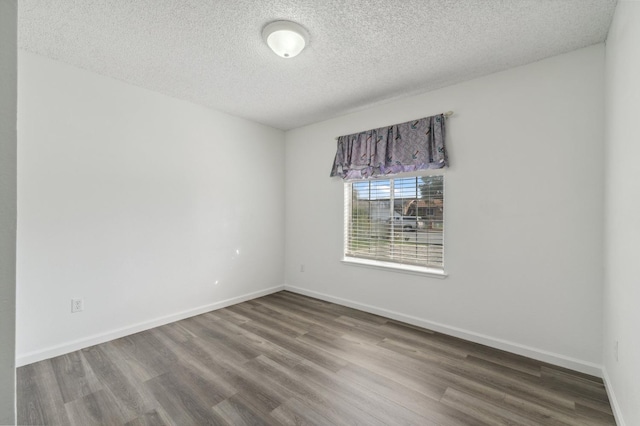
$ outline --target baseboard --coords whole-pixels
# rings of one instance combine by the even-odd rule
[[[603,379],[605,386],[616,422],[617,426],[627,426],[623,419],[622,413],[613,389],[611,383],[606,367],[603,367],[602,371],[603,373]]]
[[[16,366],[18,367],[54,357],[95,345],[170,323],[243,302],[260,297],[283,290],[284,286],[280,285],[217,302],[180,312],[164,316],[130,326],[117,329],[83,338],[20,355],[16,356]]]
[[[389,318],[474,342],[559,366],[602,378],[602,366],[590,362],[535,348],[482,334],[417,317],[361,303],[298,287],[285,284],[285,290],[349,307]]]

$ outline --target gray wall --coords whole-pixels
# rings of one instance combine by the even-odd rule
[[[0,424],[13,424],[15,420],[15,287],[16,231],[16,133],[17,77],[17,0],[1,0],[0,5]]]
[[[606,237],[605,260],[603,359],[604,375],[616,417],[619,426],[640,425],[640,340],[638,336],[640,325],[640,311],[637,304],[640,299],[638,248],[640,237],[640,227],[637,220],[640,215],[640,172],[638,168],[640,130],[637,124],[637,118],[640,107],[640,55],[638,44],[640,37],[640,2],[623,0],[618,2],[607,40],[606,53],[606,164],[605,233]]]
[[[603,175],[602,171],[604,96],[604,45],[600,44],[413,97],[409,97],[286,132],[286,220],[286,284],[289,289],[367,309],[453,335],[594,374],[601,374],[601,367]],[[447,111],[454,110],[447,131],[450,165],[446,171],[445,270],[450,274],[445,280],[349,265],[340,262],[343,243],[343,182],[327,177],[336,150],[334,137]]]
[[[45,359],[220,307],[241,299],[256,297],[282,288],[284,270],[284,132],[273,128],[140,88],[20,49],[18,93],[18,200],[19,222],[17,237],[16,362],[18,366]],[[84,312],[71,314],[71,298],[84,298]]]

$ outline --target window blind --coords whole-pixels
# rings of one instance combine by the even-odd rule
[[[432,268],[444,269],[444,176],[440,175],[427,176],[356,181],[345,183],[345,210],[344,256]]]

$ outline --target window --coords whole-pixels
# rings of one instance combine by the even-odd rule
[[[428,270],[443,270],[444,194],[444,175],[431,175],[418,177],[370,180],[345,183],[345,219],[344,252],[345,260],[356,258],[369,260],[373,266],[397,266],[410,265]]]

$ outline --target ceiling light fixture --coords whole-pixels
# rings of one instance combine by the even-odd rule
[[[309,39],[308,32],[300,25],[294,22],[288,21],[275,21],[266,25],[262,32],[263,38],[269,47],[279,56],[285,58],[292,58],[296,56],[303,50]]]

